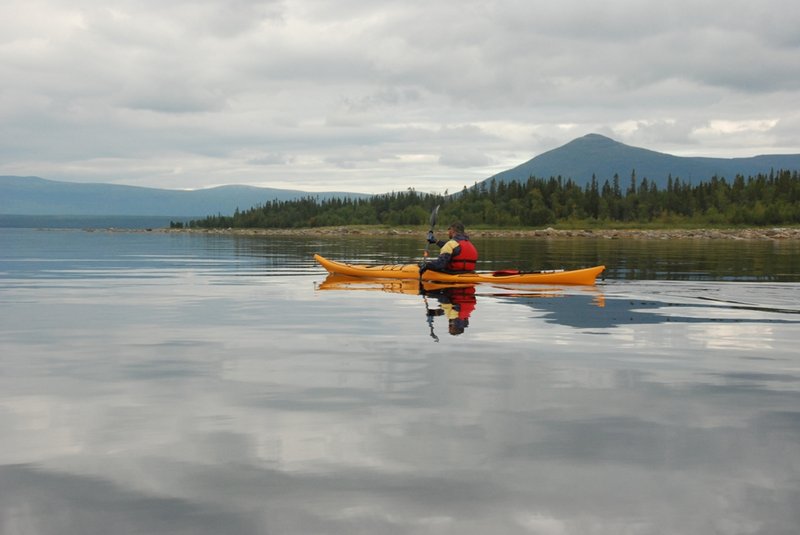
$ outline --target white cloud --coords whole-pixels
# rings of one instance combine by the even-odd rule
[[[602,132],[627,143],[679,154],[742,156],[772,152],[800,152],[800,40],[796,31],[800,16],[790,1],[649,2],[614,0],[599,5],[573,0],[548,5],[514,0],[442,2],[324,2],[320,0],[231,1],[36,0],[0,9],[0,173],[41,175],[53,179],[108,181],[181,188],[235,181],[323,190],[343,182],[361,191],[460,188],[590,132]],[[191,169],[161,174],[156,169]],[[739,124],[734,130],[713,125]]]

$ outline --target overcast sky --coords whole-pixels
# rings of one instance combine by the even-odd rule
[[[800,153],[800,11],[795,0],[550,1],[522,0],[0,0],[0,174],[33,175],[59,180],[118,183],[178,189],[237,183],[292,189],[379,192],[403,190],[455,191],[588,133],[602,133],[621,142],[673,154],[729,157],[773,153]]]

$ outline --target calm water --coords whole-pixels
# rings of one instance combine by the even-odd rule
[[[795,534],[800,522],[800,247],[796,242],[478,241],[486,267],[547,268],[607,264],[606,279],[593,288],[478,286],[475,291],[420,293],[413,284],[345,284],[327,278],[310,257],[315,252],[337,259],[385,262],[419,256],[422,239],[279,239],[127,233],[0,229],[0,532],[4,534],[488,534]]]

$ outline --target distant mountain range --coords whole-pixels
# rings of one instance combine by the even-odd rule
[[[244,210],[275,200],[290,200],[311,196],[323,199],[334,197],[368,197],[366,194],[338,192],[309,193],[304,191],[231,185],[199,190],[174,190],[107,184],[61,182],[32,177],[0,176],[0,214],[33,215],[64,215],[169,216],[178,218],[201,217],[218,214],[231,215],[237,208]]]
[[[170,190],[119,185],[61,182],[32,177],[0,176],[0,214],[28,215],[161,216],[180,218],[200,218],[215,214],[231,215],[237,209],[244,210],[275,200],[291,200],[309,196],[325,199],[333,197],[369,197],[365,194],[341,192],[308,193],[304,191],[232,185],[200,190]],[[483,181],[525,181],[532,176],[545,179],[559,176],[572,179],[583,187],[595,175],[600,184],[617,174],[624,186],[634,170],[639,180],[646,178],[663,189],[669,176],[693,183],[705,181],[716,175],[730,180],[739,174],[746,177],[775,170],[800,170],[800,154],[786,155],[768,155],[740,158],[680,157],[626,145],[597,134],[588,134]]]
[[[547,179],[560,176],[566,179],[570,178],[583,187],[595,176],[600,184],[618,174],[622,185],[627,184],[634,170],[639,181],[646,177],[651,183],[655,182],[662,190],[667,184],[669,175],[694,184],[709,180],[715,175],[731,180],[739,173],[745,177],[780,170],[800,170],[800,154],[773,155],[733,158],[681,157],[630,146],[598,134],[589,134],[557,148],[544,153],[518,166],[490,177],[484,181],[527,181],[530,176]]]

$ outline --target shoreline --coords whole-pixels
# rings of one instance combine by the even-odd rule
[[[777,241],[800,240],[800,228],[790,227],[772,227],[766,228],[716,229],[556,229],[552,228],[515,230],[497,229],[486,230],[480,229],[468,230],[467,234],[475,238],[579,238],[658,240],[682,239],[687,240],[766,240]],[[342,226],[338,227],[303,228],[291,229],[169,229],[154,229],[153,232],[244,236],[383,236],[411,236],[424,235],[428,230],[402,228],[396,229],[373,227]]]

